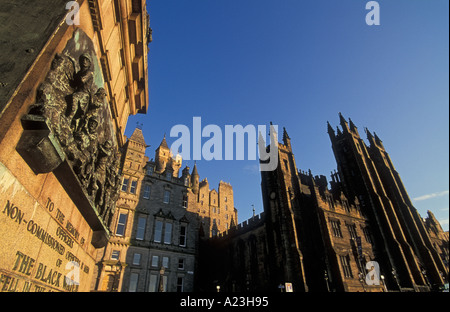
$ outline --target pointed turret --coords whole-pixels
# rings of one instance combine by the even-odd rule
[[[283,141],[284,145],[285,145],[290,148],[291,146],[290,138],[287,132],[285,127],[283,127]]]
[[[384,150],[384,147],[382,141],[377,135],[374,131],[374,133],[375,141],[379,147],[383,148]]]
[[[376,144],[375,140],[372,134],[368,129],[369,128],[365,128],[365,130],[367,137],[368,142],[369,140],[370,146],[375,146]]]
[[[194,163],[193,172],[192,170],[191,176],[194,176],[195,175],[199,176],[197,169],[196,163]]]
[[[164,134],[163,140],[161,142],[159,146],[159,148],[163,147],[164,148],[169,149],[168,145],[166,141],[166,135]]]
[[[430,210],[427,210],[427,214],[428,216],[425,220],[425,222],[431,230],[432,228],[437,235],[440,232],[444,233],[442,227],[440,223],[435,216]]]
[[[147,147],[143,134],[142,129],[136,127],[130,138],[129,139],[130,141],[134,141],[135,142],[143,145],[146,147]]]
[[[161,173],[166,169],[166,166],[172,156],[164,135],[164,137],[157,149],[156,148],[155,152],[156,172]]]
[[[353,122],[352,122],[351,118],[349,118],[350,130],[359,136],[359,134],[357,128]]]
[[[347,122],[341,113],[339,111],[340,124],[344,133],[348,133],[350,130]]]
[[[329,122],[328,120],[327,123],[327,133],[329,134],[330,138],[330,139],[334,139],[335,137],[335,132],[330,123]]]
[[[191,181],[192,185],[191,187],[194,194],[198,194],[199,188],[199,175],[197,169],[196,163],[194,163],[193,172],[192,170],[191,177]]]
[[[273,129],[273,134],[276,138],[278,137],[278,133],[276,128],[274,126],[272,122],[273,121],[270,121],[269,134],[270,137],[270,130]]]

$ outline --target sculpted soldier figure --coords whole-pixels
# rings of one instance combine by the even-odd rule
[[[105,181],[107,172],[106,171],[107,165],[110,159],[112,151],[112,143],[110,140],[106,140],[103,144],[99,144],[98,147],[93,177],[90,188],[91,194],[93,197],[95,204],[98,209],[103,206]]]
[[[68,111],[68,119],[71,125],[72,129],[76,129],[78,124],[78,120],[84,115],[90,100],[91,93],[94,80],[94,74],[91,68],[92,61],[89,53],[84,53],[79,57],[80,71],[75,74],[73,83],[76,89],[76,90],[72,95],[72,102],[70,108]]]
[[[68,158],[74,161],[73,168],[76,174],[77,173],[81,183],[85,188],[89,185],[92,178],[98,142],[98,136],[97,131],[98,125],[98,121],[95,117],[91,117],[81,130],[74,133],[74,143],[68,149]]]
[[[117,181],[116,177],[118,176],[119,161],[120,157],[120,153],[115,153],[111,158],[113,159],[107,169],[104,188],[104,198],[101,209],[101,217],[107,225],[109,217],[109,213],[112,207],[116,203],[113,200],[114,194],[116,193],[116,189],[121,186],[117,184],[121,181]]]
[[[75,131],[85,126],[86,123],[89,119],[94,117],[98,120],[102,119],[99,115],[100,109],[104,106],[106,97],[106,92],[104,88],[99,88],[95,94],[90,98],[90,102],[84,115],[80,117],[75,116],[73,122]]]
[[[71,139],[71,132],[68,128],[65,114],[67,107],[66,96],[73,93],[72,83],[75,73],[75,61],[69,56],[62,54],[56,54],[52,62],[50,71],[48,73],[43,83],[38,87],[36,99],[36,103],[30,107],[29,114],[34,115],[39,115],[45,117],[48,121],[53,130],[60,140],[62,145],[66,146]]]

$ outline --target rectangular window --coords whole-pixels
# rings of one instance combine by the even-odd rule
[[[144,186],[143,197],[145,199],[149,199],[150,197],[150,185],[146,185]]]
[[[159,256],[157,256],[153,255],[152,258],[151,266],[154,267],[158,267],[159,265]]]
[[[169,222],[165,223],[164,241],[164,244],[171,244],[172,234],[172,223],[167,223]]]
[[[122,187],[122,191],[127,192],[128,190],[129,179],[124,178],[123,181]]]
[[[364,232],[365,239],[368,243],[372,244],[372,241],[369,228],[368,227],[364,227],[363,230],[363,234]]]
[[[164,195],[163,202],[164,203],[168,204],[170,201],[170,195],[171,195],[170,191],[166,191],[168,190],[164,191]]]
[[[134,253],[133,258],[132,264],[135,265],[140,265],[141,255],[140,253]]]
[[[340,222],[337,220],[330,220],[334,237],[337,237],[342,238],[342,234],[340,226]]]
[[[130,279],[129,292],[136,292],[137,288],[139,274],[137,273],[131,273],[130,275]]]
[[[340,256],[341,264],[343,269],[344,275],[347,278],[353,278],[352,272],[350,264],[350,259],[348,255],[346,256]]]
[[[186,237],[187,227],[185,225],[181,225],[180,228],[179,245],[180,246],[185,247],[186,245]]]
[[[350,234],[350,236],[352,239],[356,239],[357,235],[356,228],[355,224],[351,224],[347,225],[348,230]]]
[[[126,224],[127,220],[127,214],[123,213],[120,213],[119,215],[118,222],[116,230],[116,235],[119,236],[123,236],[125,233]]]
[[[157,287],[158,275],[152,274],[150,275],[149,288],[149,292],[157,292]]]
[[[185,259],[183,258],[179,258],[178,263],[178,269],[180,270],[184,270],[185,268]]]
[[[167,269],[168,267],[169,269],[169,257],[163,257],[162,260],[162,266]]]
[[[157,220],[155,225],[154,242],[160,243],[161,241],[162,236],[162,232],[163,222],[158,220]]]
[[[185,208],[185,210],[188,206],[188,199],[187,195],[183,195],[182,209],[183,208]]]
[[[146,217],[139,217],[138,219],[138,223],[136,237],[137,240],[142,240],[144,239],[146,224]]]
[[[114,260],[119,260],[120,255],[120,251],[118,250],[113,250],[111,255],[111,259]]]
[[[136,194],[137,182],[136,180],[133,180],[131,183],[130,193],[135,194]]]
[[[148,166],[147,169],[147,174],[150,175],[152,174],[154,170],[153,166]]]
[[[178,277],[177,280],[177,292],[183,292],[183,290],[184,278],[182,277]]]

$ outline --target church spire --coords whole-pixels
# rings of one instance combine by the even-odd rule
[[[353,122],[352,122],[351,118],[349,118],[350,130],[359,136],[359,134],[357,128]]]
[[[290,138],[287,132],[285,127],[283,127],[283,141],[284,145],[287,145],[285,146],[289,147],[291,146],[290,139]]]
[[[348,133],[349,132],[349,128],[348,124],[346,120],[341,113],[342,112],[339,112],[340,124],[344,133]]]
[[[335,132],[330,123],[329,122],[328,120],[327,122],[327,132],[329,135],[330,139],[334,139],[335,137]]]
[[[374,133],[375,141],[379,147],[383,148],[384,150],[384,147],[382,141],[377,135],[374,131]]]

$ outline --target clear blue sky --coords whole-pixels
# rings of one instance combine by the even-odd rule
[[[411,0],[379,1],[381,26],[368,26],[365,22],[367,0],[307,0],[147,0],[154,40],[149,46],[149,110],[147,115],[131,116],[125,134],[130,136],[137,122],[141,122],[147,143],[151,145],[146,152],[151,158],[166,132],[169,145],[176,139],[169,137],[170,129],[177,124],[184,124],[192,130],[192,117],[202,117],[202,125],[215,124],[224,129],[225,125],[248,124],[259,125],[273,123],[286,128],[291,138],[297,165],[302,170],[311,169],[314,175],[323,174],[327,176],[336,166],[326,127],[327,119],[334,126],[339,124],[338,112],[352,119],[364,135],[363,127],[376,132],[383,141],[417,209],[425,217],[427,209],[433,211],[445,230],[449,228],[449,27],[449,0]],[[257,214],[263,210],[257,161],[201,161],[197,165],[201,178],[207,177],[211,188],[217,188],[219,181],[224,180],[232,184],[240,222],[250,218],[254,203]],[[193,169],[193,160],[182,163]]]

